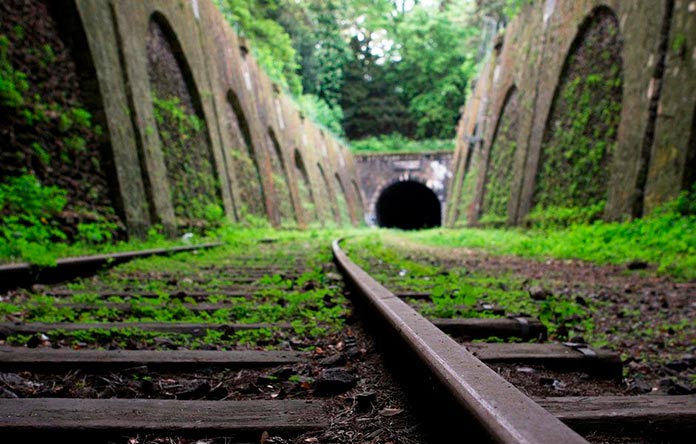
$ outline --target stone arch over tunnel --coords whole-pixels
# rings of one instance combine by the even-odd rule
[[[375,205],[375,213],[377,225],[386,228],[397,228],[407,230],[413,230],[429,228],[440,226],[442,222],[442,205],[436,193],[424,184],[415,180],[396,181],[385,187],[380,193]]]

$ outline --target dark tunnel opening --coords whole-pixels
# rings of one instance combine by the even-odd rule
[[[415,230],[436,227],[441,225],[441,207],[439,199],[433,191],[422,183],[411,181],[405,181],[392,184],[383,190],[376,203],[376,217],[378,226],[388,228],[397,228],[405,230]]]

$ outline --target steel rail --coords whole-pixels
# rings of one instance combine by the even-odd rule
[[[494,442],[509,444],[587,444],[586,440],[513,386],[426,319],[375,280],[348,258],[339,245],[341,238],[332,243],[333,253],[337,264],[349,283],[353,285],[386,323],[397,332],[399,336],[453,397],[481,426]]]
[[[29,286],[38,283],[54,283],[82,276],[87,276],[95,273],[98,269],[107,264],[114,265],[138,258],[143,258],[158,255],[163,255],[212,248],[223,245],[222,243],[207,243],[204,244],[124,252],[65,258],[57,260],[55,266],[49,266],[43,267],[28,263],[19,263],[0,265],[0,291],[6,291],[13,288]]]

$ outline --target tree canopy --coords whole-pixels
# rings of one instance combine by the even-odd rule
[[[526,0],[214,0],[238,33],[249,40],[255,55],[268,74],[294,96],[305,113],[334,132],[354,140],[397,133],[414,139],[447,139],[453,137],[460,108],[464,103],[467,89],[481,57],[482,25],[484,18],[495,23],[506,23]]]

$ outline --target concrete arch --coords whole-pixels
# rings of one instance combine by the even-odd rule
[[[287,167],[287,163],[284,158],[283,150],[273,128],[269,127],[267,132],[269,141],[268,144],[269,155],[271,164],[271,174],[275,203],[274,207],[278,212],[278,217],[277,221],[280,225],[297,222],[297,205],[290,190],[291,184]]]
[[[314,196],[312,184],[309,177],[303,158],[302,154],[298,148],[294,148],[294,160],[295,170],[298,182],[298,189],[300,201],[298,217],[304,224],[317,220],[317,212],[316,201]]]
[[[190,65],[179,40],[167,18],[161,13],[155,10],[150,16],[148,24],[148,34],[146,42],[147,68],[157,129],[171,201],[177,226],[185,226],[194,225],[204,219],[211,205],[222,206],[222,193],[219,185],[222,179],[218,174],[212,148],[212,143],[198,88],[194,80]],[[180,111],[186,112],[186,118],[181,118]]]
[[[334,176],[336,183],[336,202],[341,222],[340,221],[341,225],[351,224],[353,219],[351,210],[349,207],[346,190],[344,186],[340,176],[338,172],[334,172]]]
[[[320,174],[321,179],[328,196],[329,207],[334,219],[337,224],[340,224],[340,215],[337,207],[337,203],[335,197],[334,192],[321,164],[317,162],[317,167]]]
[[[508,88],[502,105],[499,111],[492,138],[484,164],[484,183],[482,188],[480,212],[479,217],[487,217],[500,222],[508,219],[512,187],[514,160],[516,155],[519,130],[519,109],[520,103],[518,90],[515,83]],[[467,153],[467,159],[470,163],[470,153]],[[464,165],[465,171],[469,168],[469,165]]]
[[[227,94],[226,119],[228,135],[231,139],[231,164],[233,171],[237,184],[238,207],[242,207],[240,213],[245,212],[258,217],[265,217],[268,212],[260,171],[257,153],[252,137],[248,121],[238,96],[233,89],[228,89]]]
[[[583,20],[566,56],[553,97],[546,122],[536,170],[528,173],[534,175],[534,191],[532,205],[539,208],[560,207],[587,207],[601,205],[603,209],[607,197],[613,157],[621,118],[624,75],[622,55],[623,51],[623,40],[620,33],[620,22],[614,11],[606,6],[600,6],[593,9]]]

